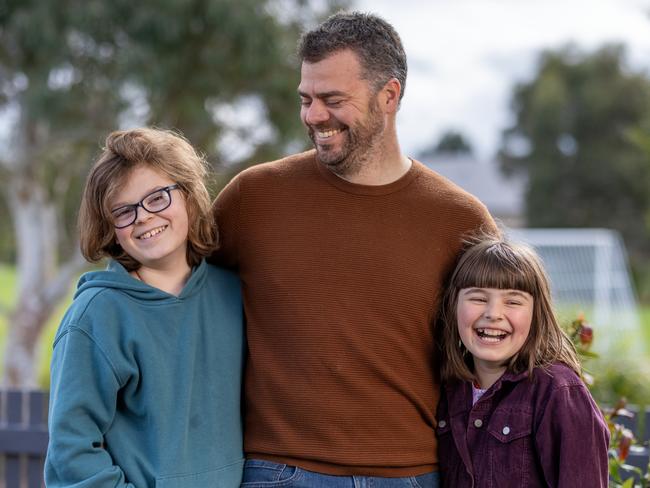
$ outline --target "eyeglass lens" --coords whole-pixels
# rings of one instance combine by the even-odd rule
[[[151,213],[157,213],[167,208],[171,203],[171,195],[169,189],[165,188],[154,192],[144,198],[139,205],[129,205],[116,210],[113,214],[114,225],[117,227],[125,227],[133,223],[137,218],[137,212],[138,206],[142,206],[146,210]]]

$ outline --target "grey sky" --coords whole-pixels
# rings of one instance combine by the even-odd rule
[[[356,0],[357,9],[379,14],[394,25],[402,37],[409,59],[409,74],[405,96],[399,117],[399,135],[405,152],[412,155],[437,140],[443,130],[450,128],[459,130],[469,137],[481,158],[490,157],[497,148],[500,132],[509,122],[508,102],[514,82],[531,78],[538,54],[542,49],[557,48],[572,42],[586,50],[592,50],[607,42],[618,42],[627,45],[631,70],[650,70],[650,0]]]

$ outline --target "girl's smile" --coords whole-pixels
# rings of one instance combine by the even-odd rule
[[[525,291],[474,287],[461,289],[458,296],[457,317],[459,335],[464,345],[474,358],[475,371],[481,382],[481,386],[486,387],[481,373],[489,372],[500,375],[505,371],[507,361],[521,349],[529,335],[532,319],[534,297]]]

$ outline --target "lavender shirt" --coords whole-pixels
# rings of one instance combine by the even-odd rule
[[[564,365],[556,364],[546,370],[536,369],[530,381],[525,372],[517,375],[506,373],[472,406],[472,385],[468,382],[452,382],[445,387],[438,408],[438,455],[443,487],[464,488],[532,488],[536,487],[573,488],[579,487],[606,488],[608,483],[608,469],[607,452],[609,441],[609,431],[599,409],[582,381],[574,372]]]

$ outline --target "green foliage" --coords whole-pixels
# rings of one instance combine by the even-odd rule
[[[644,336],[646,344],[650,344],[650,304],[647,304],[640,307],[639,310],[640,319],[642,327],[642,332]]]
[[[648,377],[650,370],[647,358],[639,358],[635,359],[627,358],[619,352],[616,358],[602,358],[588,365],[589,372],[597,379],[591,389],[593,394],[601,403],[612,405],[616,403],[620,398],[625,397],[631,403],[637,405],[650,405],[650,384],[648,384]]]
[[[584,371],[583,376],[593,395],[600,405],[606,404],[615,405],[611,408],[600,407],[608,425],[610,434],[610,443],[608,455],[608,465],[610,482],[608,486],[619,488],[650,488],[650,464],[643,470],[625,463],[631,448],[637,441],[633,432],[626,428],[621,422],[622,417],[634,417],[633,413],[626,409],[627,399],[624,394],[619,396],[617,391],[611,391],[604,397],[598,394],[597,385],[602,384],[602,376],[593,369],[588,372]],[[591,360],[596,359],[600,362],[599,356],[590,351],[594,338],[594,331],[582,315],[563,327],[573,343],[583,363],[588,362],[591,367]],[[624,368],[615,370],[620,373],[609,386],[614,387],[621,387],[626,392],[640,395],[636,389],[643,386],[646,382],[647,374],[640,374],[637,368],[631,371]],[[641,413],[645,410],[646,401],[639,402]],[[647,396],[648,387],[644,387]],[[612,395],[617,398],[612,402]],[[642,399],[644,394],[640,394]],[[637,479],[639,483],[635,484]]]
[[[15,301],[15,271],[13,267],[5,264],[0,264],[0,318],[8,311]]]
[[[8,208],[6,207],[5,202],[1,197],[0,200],[0,262],[13,262],[15,259],[15,247],[13,229],[11,219]]]
[[[611,409],[605,411],[605,417],[610,429],[609,474],[610,481],[609,486],[613,488],[648,488],[650,485],[650,463],[645,470],[639,468],[625,463],[632,446],[636,441],[633,433],[617,421],[622,417],[629,417],[634,414],[626,410],[624,399]],[[635,483],[638,479],[639,483]]]
[[[223,102],[230,102],[241,96],[257,94],[262,98],[269,122],[276,128],[276,140],[270,143],[276,150],[295,138],[301,131],[294,104],[287,108],[286,100],[296,100],[295,90],[299,73],[292,53],[302,25],[298,23],[282,23],[267,11],[269,2],[254,0],[212,1],[208,2],[167,0],[148,0],[137,2],[122,0],[112,4],[111,10],[120,12],[113,19],[115,28],[111,44],[128,44],[121,60],[121,74],[130,84],[145,88],[150,109],[149,121],[161,126],[181,128],[190,140],[209,153],[213,151],[221,128],[208,109]]]
[[[650,107],[650,82],[643,74],[630,72],[625,65],[625,54],[622,47],[608,46],[588,55],[569,47],[556,52],[542,54],[533,80],[516,86],[512,101],[515,124],[504,132],[500,153],[503,168],[508,171],[523,171],[529,178],[526,215],[529,225],[536,227],[609,227],[620,231],[634,260],[650,259],[650,248],[646,245],[650,238],[650,139],[648,135]]]
[[[632,270],[632,277],[638,295],[639,301],[643,304],[650,306],[650,261],[638,264]]]
[[[4,351],[4,347],[8,325],[8,313],[15,301],[15,284],[16,280],[14,267],[0,263],[0,351]],[[0,369],[2,368],[2,364],[0,361]]]

